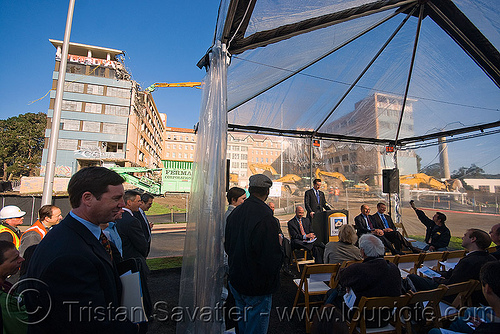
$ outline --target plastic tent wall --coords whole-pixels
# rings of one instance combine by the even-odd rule
[[[425,166],[436,160],[439,138],[447,143],[453,159],[490,167],[497,173],[500,169],[497,148],[500,141],[500,53],[500,2],[483,0],[432,0],[424,1],[402,0],[228,0],[221,3],[213,46],[199,64],[207,68],[200,122],[191,202],[181,282],[180,305],[193,311],[197,307],[215,308],[220,300],[224,196],[225,184],[226,130],[265,135],[277,135],[295,138],[296,151],[305,151],[293,156],[312,165],[321,163],[327,156],[327,147],[349,151],[351,145],[364,145],[364,152],[381,151],[387,146],[395,147],[395,154],[381,154],[378,165],[401,166],[420,155]],[[207,322],[199,316],[179,324],[178,333],[198,333],[218,332],[221,324],[212,318]],[[318,139],[329,143],[314,154],[307,154],[313,139]]]

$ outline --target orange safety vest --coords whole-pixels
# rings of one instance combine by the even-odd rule
[[[341,195],[340,194],[340,190],[339,189],[335,189],[334,191],[334,195],[337,196]]]
[[[18,248],[19,250],[20,243],[20,239],[16,233],[10,228],[2,224],[1,226],[0,224],[0,234],[6,232],[6,233],[10,233],[13,239],[13,242],[17,250]]]
[[[32,226],[25,231],[21,237],[22,238],[25,234],[29,232],[34,231],[39,234],[42,239],[43,239],[47,232],[47,231],[44,225],[38,220],[32,225]]]

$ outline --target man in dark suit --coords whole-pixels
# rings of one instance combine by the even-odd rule
[[[371,216],[373,221],[375,222],[376,228],[382,231],[381,235],[383,235],[388,241],[394,245],[395,252],[398,254],[403,254],[401,250],[405,242],[404,238],[397,230],[393,222],[391,217],[385,213],[386,209],[386,205],[383,203],[377,203],[377,212]],[[407,246],[410,247],[410,245]]]
[[[140,193],[134,190],[127,190],[124,194],[124,200],[125,204],[121,218],[116,220],[116,227],[122,241],[122,246],[123,260],[134,259],[140,262],[140,272],[142,285],[145,310],[147,315],[151,315],[152,308],[152,304],[147,284],[147,277],[150,272],[146,262],[146,258],[148,254],[149,244],[143,231],[142,224],[133,214],[138,211],[141,204],[142,203]]]
[[[141,222],[141,226],[143,230],[144,235],[148,243],[148,248],[146,256],[149,255],[151,243],[152,235],[151,231],[154,224],[149,222],[145,213],[147,211],[151,208],[154,198],[151,194],[147,193],[143,193],[141,196],[141,203],[137,212],[133,212],[134,217],[135,217]]]
[[[440,272],[441,276],[432,279],[412,274],[408,276],[414,284],[417,291],[434,289],[440,284],[448,285],[467,281],[471,279],[478,280],[481,268],[486,262],[496,261],[495,257],[488,253],[487,249],[491,243],[491,239],[487,232],[477,229],[468,229],[462,238],[462,246],[468,251],[467,255],[460,260],[456,265],[454,269],[451,269],[445,272]],[[484,303],[483,297],[479,291],[472,295],[473,300]]]
[[[296,215],[288,222],[288,226],[289,234],[291,241],[292,250],[297,249],[304,248],[312,252],[316,263],[321,264],[323,263],[323,255],[325,246],[320,240],[311,241],[317,238],[316,237],[312,229],[312,225],[309,219],[304,217],[304,210],[302,207],[298,206],[295,211]]]
[[[315,179],[313,182],[313,188],[305,192],[304,202],[307,213],[307,218],[312,222],[315,213],[323,211],[323,209],[330,210],[330,207],[326,203],[325,196],[323,192],[319,190],[321,186],[321,179]]]
[[[370,208],[364,203],[361,207],[361,211],[360,215],[356,216],[354,219],[358,237],[359,238],[364,234],[370,233],[374,235],[380,239],[386,248],[390,250],[393,255],[398,254],[398,253],[394,248],[391,243],[384,235],[383,230],[379,229],[377,224],[373,220],[372,216],[370,216]]]
[[[123,198],[123,185],[124,179],[115,172],[103,167],[90,167],[79,170],[70,180],[68,186],[69,198],[73,209],[60,224],[54,227],[37,246],[29,265],[23,291],[36,291],[36,294],[26,293],[25,298],[30,319],[29,324],[29,332],[37,333],[137,333],[139,328],[137,324],[133,324],[124,317],[119,315],[122,288],[119,276],[111,257],[106,247],[109,242],[101,231],[99,224],[112,221],[124,205]]]

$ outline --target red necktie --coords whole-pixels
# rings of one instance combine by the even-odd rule
[[[110,255],[112,261],[113,259],[112,252],[110,242],[103,232],[101,231],[100,237],[99,240],[109,255]]]

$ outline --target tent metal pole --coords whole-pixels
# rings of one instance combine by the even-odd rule
[[[392,40],[406,23],[413,14],[416,8],[415,6],[410,12],[386,41],[383,45],[363,70],[354,81],[332,109],[318,127],[316,128],[315,133],[319,131],[319,130],[326,122],[352,90],[361,79],[371,66],[378,58]]]
[[[404,96],[398,125],[395,140],[396,146],[399,136],[401,127],[404,114],[404,110],[406,105],[406,101],[408,96],[409,89],[413,71],[416,55],[421,28],[424,12],[424,4],[421,4],[420,7],[419,18],[414,43],[410,65],[409,71],[406,84]]]
[[[313,137],[315,136],[311,136],[310,139],[310,173],[310,186],[312,189],[313,174],[313,170],[312,172],[313,166],[312,168],[313,160]]]
[[[53,113],[51,131],[49,139],[46,167],[41,205],[52,204],[52,197],[55,169],[59,134],[63,96],[65,81],[66,70],[71,31],[75,0],[70,0],[67,15],[62,51],[57,84],[55,101]]]

